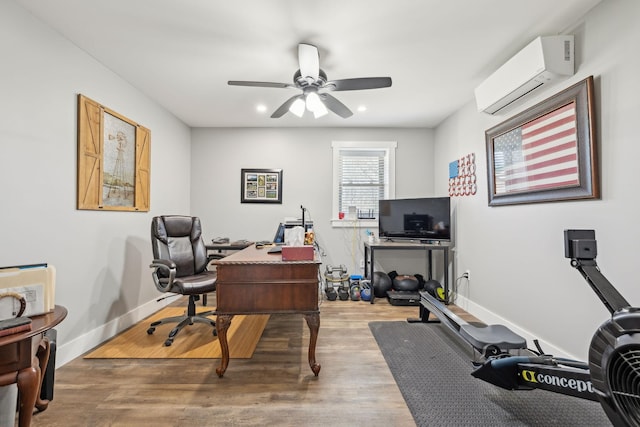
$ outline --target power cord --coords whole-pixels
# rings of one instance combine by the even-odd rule
[[[466,279],[468,284],[470,279],[469,278],[469,274],[468,272],[464,272],[461,276],[457,277],[453,284],[452,289],[449,296],[447,296],[448,302],[449,303],[453,303],[454,305],[457,298],[452,297],[454,296],[457,297],[458,293],[459,283],[461,280]]]

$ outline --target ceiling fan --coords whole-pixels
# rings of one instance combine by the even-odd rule
[[[353,115],[352,111],[328,92],[372,89],[390,87],[392,83],[391,77],[374,77],[328,80],[326,74],[319,66],[319,55],[317,47],[311,44],[301,43],[298,47],[298,54],[299,68],[293,76],[293,84],[287,83],[281,83],[250,81],[228,81],[228,85],[258,87],[281,88],[293,88],[300,89],[302,93],[293,96],[286,101],[272,114],[270,118],[279,118],[289,111],[301,118],[306,110],[313,112],[315,118],[326,115],[329,110],[343,118],[347,118]]]

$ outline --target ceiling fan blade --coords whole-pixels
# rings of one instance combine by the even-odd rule
[[[327,108],[336,114],[343,118],[347,118],[353,115],[352,111],[336,98],[329,94],[324,93],[320,95],[321,100],[322,100]]]
[[[392,81],[390,77],[372,77],[368,78],[357,78],[328,81],[325,85],[326,89],[337,91],[360,90],[382,88],[389,87],[392,85]]]
[[[295,95],[283,103],[271,116],[271,118],[279,118],[289,111],[290,106],[298,99],[301,98],[303,99],[303,95]]]
[[[263,82],[251,81],[228,81],[228,85],[241,86],[259,87],[280,88],[295,87],[294,85],[286,83]]]
[[[302,77],[309,77],[316,81],[319,75],[319,55],[317,47],[313,45],[302,43],[298,45],[298,55],[300,72]]]

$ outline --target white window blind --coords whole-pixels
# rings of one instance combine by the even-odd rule
[[[341,212],[347,214],[351,206],[355,207],[357,211],[370,213],[377,219],[378,203],[380,199],[392,198],[395,194],[395,142],[334,142],[334,216]]]
[[[340,151],[338,164],[339,172],[339,212],[348,212],[350,206],[355,206],[357,210],[371,211],[377,218],[378,200],[385,198],[386,179],[388,169],[385,163],[386,150],[354,150],[346,149]]]

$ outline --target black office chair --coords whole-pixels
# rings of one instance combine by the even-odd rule
[[[169,292],[189,296],[187,311],[183,316],[170,317],[151,323],[147,333],[152,335],[158,325],[168,323],[179,323],[170,332],[164,346],[170,346],[181,329],[196,322],[205,323],[213,327],[213,335],[217,335],[215,320],[206,317],[215,313],[212,311],[196,314],[196,301],[200,300],[200,296],[216,290],[216,271],[207,271],[207,266],[212,257],[207,257],[207,251],[203,240],[200,219],[195,217],[173,215],[153,217],[151,228],[151,240],[154,259],[150,267],[154,269],[152,275],[156,288],[161,292]]]

